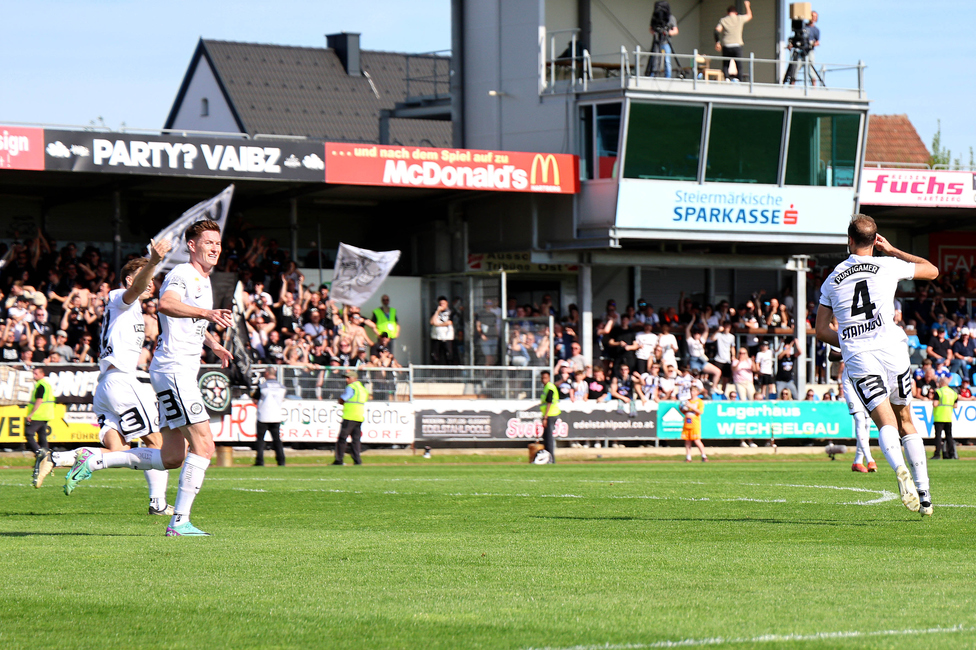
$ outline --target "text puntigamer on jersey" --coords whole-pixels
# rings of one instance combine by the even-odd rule
[[[855,273],[866,272],[874,274],[878,273],[880,267],[877,265],[869,263],[858,263],[838,274],[834,279],[834,283],[838,285],[844,280]]]

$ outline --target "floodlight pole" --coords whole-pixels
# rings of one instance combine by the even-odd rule
[[[806,278],[809,257],[804,255],[798,255],[791,258],[790,269],[796,272],[795,306],[795,329],[796,341],[799,346],[800,354],[796,368],[797,388],[800,394],[805,394],[807,379],[807,358],[816,359],[815,351],[811,354],[807,347],[806,315],[807,316]],[[801,399],[798,394],[794,399]]]

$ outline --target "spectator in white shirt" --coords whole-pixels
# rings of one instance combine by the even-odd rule
[[[717,331],[711,337],[716,344],[716,353],[712,363],[718,367],[721,372],[721,392],[725,394],[728,384],[732,378],[732,368],[731,366],[732,358],[735,354],[735,337],[731,332],[731,322],[728,320],[724,320]]]
[[[678,350],[678,346],[676,337],[670,333],[670,327],[668,323],[661,324],[661,332],[658,342],[662,349],[662,366],[666,367],[671,366],[677,367],[675,356]]]
[[[642,374],[646,373],[655,349],[658,345],[659,336],[653,332],[653,325],[649,323],[645,322],[643,327],[643,331],[637,334],[635,340],[638,346],[636,353],[636,373]]]
[[[759,382],[761,394],[761,399],[768,399],[771,391],[775,389],[775,382],[773,372],[773,354],[768,341],[764,340],[760,344],[760,349],[755,358],[757,364],[759,369]]]

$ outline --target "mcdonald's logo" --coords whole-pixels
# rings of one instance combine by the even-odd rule
[[[533,159],[530,171],[530,185],[537,185],[537,169],[541,167],[542,184],[549,184],[549,175],[550,165],[552,166],[553,176],[553,185],[560,186],[559,168],[554,155],[537,153]]]

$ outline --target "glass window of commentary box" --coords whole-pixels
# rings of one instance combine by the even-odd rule
[[[698,172],[705,105],[684,105],[631,102],[629,115],[624,176],[627,178],[696,181]]]
[[[854,183],[860,115],[852,113],[831,113],[798,111],[794,110],[791,120],[789,147],[785,180],[788,185],[852,187]]]
[[[781,109],[766,110],[713,106],[710,126],[705,181],[716,182],[778,184],[778,175],[783,126],[785,111]]]

